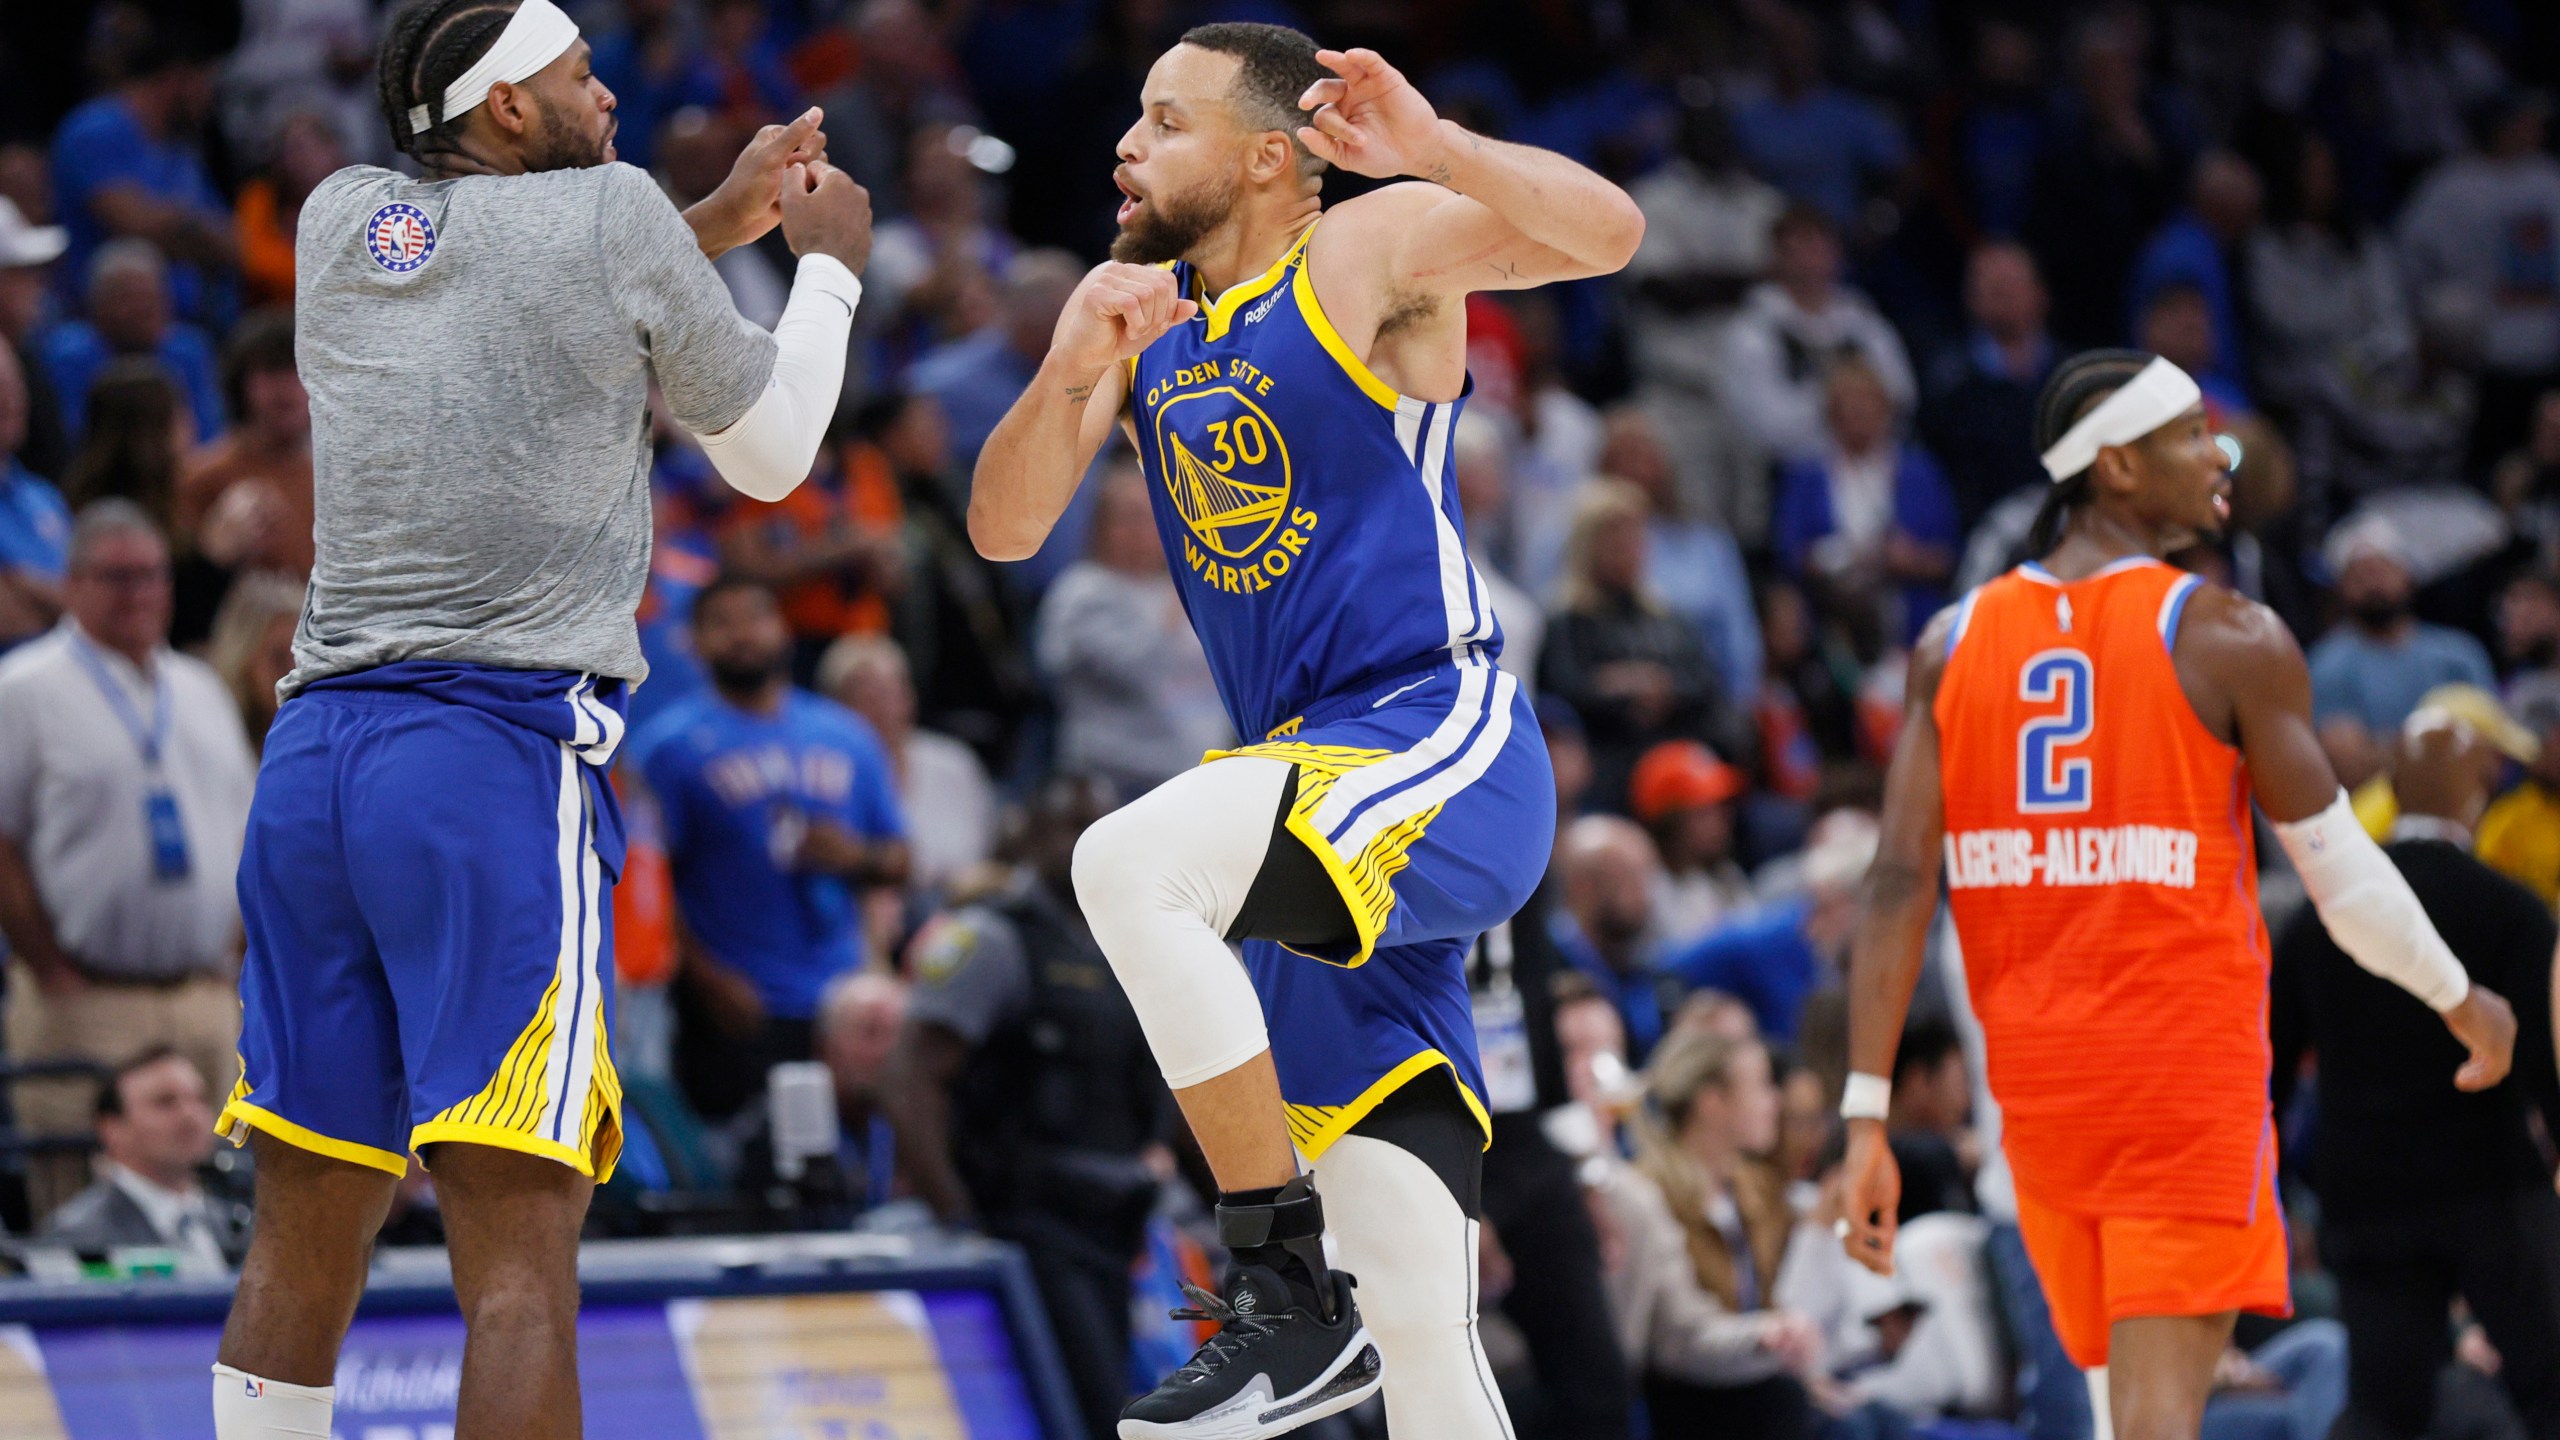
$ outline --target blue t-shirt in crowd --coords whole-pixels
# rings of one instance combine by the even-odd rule
[[[2221,403],[2229,403],[2229,397],[2246,395],[2236,378],[2246,373],[2245,339],[2229,261],[2220,242],[2193,212],[2187,212],[2166,223],[2146,244],[2127,283],[2129,337],[2139,340],[2143,313],[2162,290],[2175,285],[2190,285],[2200,292],[2208,309],[2215,345],[2213,374],[2228,384]]]
[[[992,325],[926,353],[917,360],[911,375],[910,388],[934,396],[945,414],[953,459],[963,468],[973,465],[976,454],[1032,378],[1035,366],[1009,344],[1004,326]]]
[[[1790,197],[1814,205],[1844,227],[1857,220],[1868,178],[1898,171],[1907,159],[1904,138],[1885,112],[1871,101],[1838,89],[1823,88],[1789,100],[1772,95],[1739,106],[1732,119],[1735,137],[1749,166]]]
[[[1626,1034],[1629,1063],[1640,1066],[1664,1034],[1669,1010],[1676,1006],[1675,982],[1649,965],[1625,974],[1609,966],[1569,912],[1559,907],[1550,913],[1549,932],[1561,958],[1591,980],[1601,995],[1613,1002]]]
[[[112,237],[94,215],[91,204],[99,192],[129,185],[156,199],[192,208],[226,220],[230,211],[211,181],[197,147],[187,141],[152,137],[122,96],[107,93],[71,110],[56,131],[49,158],[54,196],[69,241],[57,274],[73,294],[86,284],[88,263],[95,250]],[[170,269],[175,312],[195,321],[220,327],[229,321],[233,298],[226,283],[185,262],[172,262]]]
[[[861,915],[854,887],[837,877],[794,872],[783,867],[810,819],[830,820],[871,841],[901,839],[907,833],[887,755],[869,723],[839,705],[794,688],[774,716],[750,715],[709,690],[671,705],[634,737],[634,759],[659,802],[676,896],[686,923],[714,957],[751,981],[771,1016],[810,1019],[826,983],[862,962]]]
[[[11,457],[0,456],[0,570],[29,573],[51,585],[61,582],[67,563],[71,517],[60,490]]]
[[[1826,967],[1802,933],[1810,911],[1810,901],[1801,898],[1748,912],[1665,960],[1661,968],[1691,989],[1713,989],[1733,995],[1751,1009],[1763,1034],[1786,1041],[1795,1037],[1805,1000],[1821,986]]]
[[[2464,683],[2492,689],[2495,675],[2486,650],[2472,635],[2420,622],[2403,642],[2391,645],[2376,640],[2352,624],[2341,623],[2314,645],[2308,656],[2316,722],[2342,715],[2359,720],[2374,736],[2394,736],[2426,692],[2441,684]]]
[[[1757,696],[1765,654],[1747,569],[1730,531],[1710,523],[1655,519],[1648,522],[1650,575],[1659,599],[1700,631],[1716,661],[1727,699],[1741,703]]]
[[[85,320],[67,320],[51,326],[37,337],[36,354],[55,390],[65,431],[75,437],[85,431],[85,411],[92,384],[116,356],[97,330]],[[197,442],[207,442],[219,435],[225,427],[225,412],[215,348],[204,332],[184,323],[172,323],[153,355],[174,385],[193,420]]]
[[[1953,558],[1964,540],[1955,495],[1938,463],[1917,445],[1905,443],[1898,448],[1893,477],[1892,527],[1913,540],[1943,548]],[[1838,531],[1829,471],[1824,462],[1797,461],[1782,469],[1770,543],[1791,574],[1804,575],[1814,546]],[[1943,584],[1907,581],[1898,586],[1902,604],[1901,643],[1913,644],[1929,619],[1950,599]]]

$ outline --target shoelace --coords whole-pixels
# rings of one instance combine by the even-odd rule
[[[1239,1313],[1219,1296],[1185,1280],[1180,1287],[1194,1306],[1172,1310],[1169,1316],[1178,1321],[1209,1321],[1221,1327],[1181,1369],[1205,1377],[1256,1338],[1276,1330],[1281,1316]]]

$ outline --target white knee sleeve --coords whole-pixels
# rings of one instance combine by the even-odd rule
[[[228,1365],[213,1365],[213,1416],[217,1440],[331,1440],[335,1387],[307,1387],[255,1377]]]
[[[1290,766],[1261,756],[1221,759],[1177,777],[1089,827],[1077,845],[1072,872],[1080,908],[1134,1008],[1167,1084],[1179,1091],[1236,1069],[1269,1046],[1258,995],[1224,939],[1264,862]]]
[[[1381,1352],[1389,1429],[1396,1435],[1426,1435],[1454,1440],[1511,1440],[1513,1431],[1476,1333],[1478,1223],[1468,1218],[1441,1179],[1420,1158],[1388,1142],[1353,1133],[1338,1139],[1313,1166],[1340,1268],[1355,1276],[1360,1314]]]

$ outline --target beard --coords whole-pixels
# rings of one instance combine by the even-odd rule
[[[2388,630],[2411,612],[2411,601],[2404,599],[2372,599],[2362,600],[2348,607],[2349,614],[2354,623],[2369,633],[2378,633]]]
[[[1128,264],[1153,265],[1178,260],[1232,215],[1239,193],[1232,176],[1200,182],[1186,191],[1145,201],[1135,216],[1122,227],[1111,248],[1111,259]]]
[[[598,133],[586,134],[575,130],[564,116],[548,107],[541,110],[525,159],[526,170],[535,173],[594,167],[605,163],[605,150],[617,127],[609,121]]]
[[[767,663],[743,663],[737,660],[724,657],[718,660],[706,660],[706,667],[717,689],[729,694],[746,694],[761,689],[781,670],[781,662],[777,660]]]

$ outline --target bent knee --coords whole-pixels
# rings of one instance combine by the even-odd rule
[[[1076,841],[1070,875],[1080,907],[1089,916],[1126,909],[1162,879],[1164,855],[1157,828],[1140,823],[1125,807],[1093,822]]]

